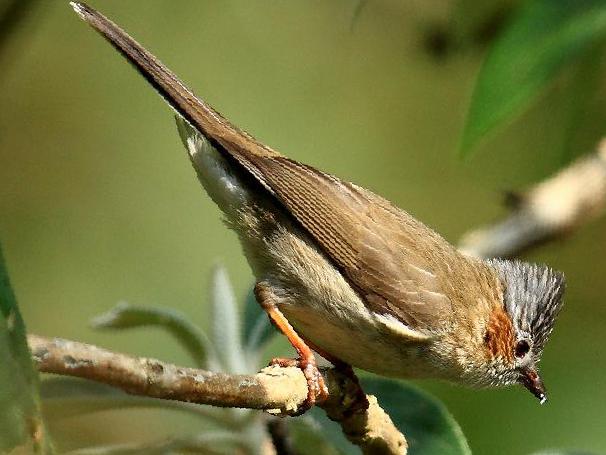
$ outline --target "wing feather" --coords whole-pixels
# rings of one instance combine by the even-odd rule
[[[282,157],[257,157],[248,157],[278,199],[330,257],[375,313],[393,315],[413,330],[426,331],[437,326],[436,321],[447,323],[452,312],[452,304],[445,292],[450,286],[444,280],[445,262],[459,255],[448,243],[428,228],[388,202],[370,192],[310,167]]]

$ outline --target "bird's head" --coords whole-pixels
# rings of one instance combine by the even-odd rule
[[[503,291],[503,303],[494,307],[487,319],[481,342],[482,367],[473,375],[477,385],[483,386],[496,385],[521,384],[543,403],[548,399],[544,385],[538,373],[537,365],[540,360],[544,346],[552,331],[555,320],[561,308],[565,282],[563,274],[542,265],[533,265],[518,261],[492,259],[487,263],[496,269]]]

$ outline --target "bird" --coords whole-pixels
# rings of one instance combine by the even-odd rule
[[[280,365],[294,365],[302,369],[308,384],[307,398],[297,412],[303,412],[327,396],[327,388],[318,368],[314,351],[335,365],[353,372],[352,367],[394,378],[436,378],[475,388],[521,384],[544,404],[548,397],[537,366],[562,306],[565,283],[564,275],[544,265],[504,259],[482,259],[463,254],[428,226],[380,196],[360,186],[284,156],[232,124],[185,85],[179,78],[117,25],[83,2],[73,1],[71,5],[77,14],[112,44],[133,65],[176,112],[177,128],[200,183],[222,212],[227,225],[237,233],[246,258],[256,279],[255,297],[272,322],[288,339],[297,353],[297,358],[273,360]]]

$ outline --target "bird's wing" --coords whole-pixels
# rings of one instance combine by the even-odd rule
[[[124,55],[176,111],[223,153],[234,159],[271,193],[311,236],[357,291],[373,312],[394,317],[408,328],[421,333],[429,333],[429,327],[436,328],[436,321],[447,321],[452,310],[450,301],[444,292],[450,283],[444,281],[444,272],[453,249],[440,237],[422,224],[373,193],[285,157],[259,142],[234,126],[199,98],[156,58],[116,25],[95,10],[80,2],[72,2],[75,11]]]
[[[246,159],[261,177],[262,182],[315,240],[361,296],[369,308],[377,314],[391,315],[411,329],[425,334],[447,321],[452,314],[451,303],[445,293],[450,284],[443,281],[448,274],[446,261],[453,255],[459,256],[447,242],[421,223],[383,199],[369,191],[284,157],[250,156]]]

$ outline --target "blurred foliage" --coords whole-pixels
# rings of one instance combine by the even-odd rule
[[[40,411],[40,405],[38,391],[38,375],[34,368],[26,339],[25,326],[21,317],[9,280],[1,249],[0,247],[0,308],[1,312],[0,325],[0,453],[28,453],[43,454],[52,452]]]
[[[472,98],[467,121],[463,134],[461,146],[462,155],[468,155],[483,136],[527,107],[564,68],[582,62],[581,57],[598,44],[603,44],[606,33],[606,0],[537,0],[526,3],[491,48],[482,66]],[[582,85],[588,86],[586,73],[597,72],[599,65],[581,65]],[[602,57],[603,51],[597,56],[590,53],[591,63]]]
[[[133,408],[164,408],[184,412],[197,418],[211,422],[216,428],[195,435],[177,436],[153,442],[116,444],[112,443],[78,449],[77,453],[146,453],[167,454],[183,451],[198,453],[232,453],[237,449],[248,454],[262,453],[263,442],[267,437],[265,429],[265,415],[253,410],[219,408],[141,397],[134,397],[106,386],[69,378],[51,378],[42,383],[42,392],[46,408],[57,408],[56,418],[65,418],[103,411]],[[257,371],[258,365],[251,366],[243,354],[244,348],[239,340],[243,331],[238,318],[238,307],[224,269],[217,266],[210,283],[212,305],[211,326],[215,327],[210,337],[194,325],[182,314],[170,308],[135,306],[123,303],[112,310],[93,319],[93,327],[99,329],[130,330],[149,326],[167,330],[192,358],[197,366],[215,371],[234,372]],[[256,352],[252,358],[260,358]],[[270,325],[265,317],[265,325]],[[234,350],[230,355],[227,349]]]

